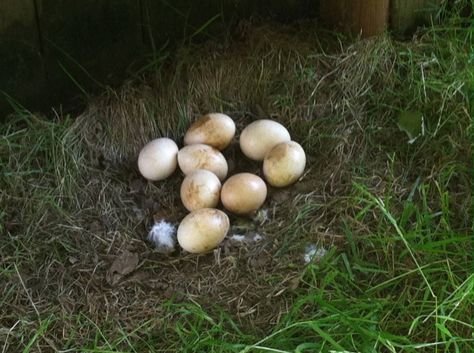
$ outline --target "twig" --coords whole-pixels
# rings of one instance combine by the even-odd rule
[[[4,344],[2,349],[2,353],[5,353],[6,351],[8,340],[8,338],[11,333],[20,322],[20,320],[18,320],[9,330],[6,336]]]
[[[16,263],[15,262],[14,266],[21,283],[35,311],[37,315],[41,322],[40,315],[40,314],[36,307],[30,294],[24,283],[22,278],[18,270]]]

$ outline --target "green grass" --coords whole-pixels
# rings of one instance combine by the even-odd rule
[[[0,129],[0,352],[297,352],[469,352],[474,349],[473,320],[474,287],[472,233],[472,125],[471,116],[472,72],[469,61],[472,38],[465,21],[454,13],[447,17],[443,26],[436,25],[420,30],[415,40],[398,41],[388,36],[360,41],[322,32],[316,39],[311,24],[288,26],[263,25],[248,29],[243,44],[238,41],[223,49],[215,44],[190,45],[150,66],[157,70],[139,82],[125,85],[120,91],[107,91],[79,117],[36,116],[12,100],[16,112]],[[136,152],[148,138],[167,135],[179,140],[191,121],[205,111],[225,111],[235,118],[240,129],[250,118],[270,116],[288,126],[293,138],[303,144],[309,158],[305,178],[287,191],[272,191],[266,206],[271,217],[260,224],[244,219],[231,218],[237,226],[266,236],[262,245],[197,257],[180,253],[166,258],[154,252],[144,240],[156,204],[178,220],[184,214],[176,192],[180,176],[155,184],[142,183],[135,166]],[[140,254],[140,266],[115,286],[107,280],[111,263],[126,250]],[[396,126],[400,112],[415,111],[424,116],[425,134],[408,145],[408,136]],[[304,264],[301,253],[309,243],[329,250],[323,259]],[[130,191],[138,181],[142,191]]]

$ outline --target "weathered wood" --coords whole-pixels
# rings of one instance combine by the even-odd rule
[[[32,0],[0,0],[0,119],[11,109],[3,92],[23,104],[28,103],[35,105],[40,103],[42,98],[38,92],[42,92],[46,91],[46,84],[45,75],[41,53],[41,46],[38,34],[34,1]]]
[[[101,84],[115,85],[121,81],[131,60],[142,53],[139,23],[138,1],[122,0],[43,0],[40,21],[42,33],[44,40],[44,58],[50,86],[55,87],[56,91],[53,97],[54,101],[66,101],[66,97],[73,92],[77,95],[83,95],[84,91],[94,94],[102,89]]]
[[[198,1],[186,0],[165,0],[161,1],[151,0],[141,0],[142,12],[146,41],[158,43],[166,41],[172,43],[177,39],[189,38],[194,35],[199,39],[207,39],[227,29],[232,24],[243,18],[247,18],[256,14],[262,17],[269,17],[283,22],[310,17],[314,17],[317,11],[316,0],[278,0],[266,1],[244,0],[202,0]]]
[[[429,23],[430,19],[436,12],[443,0],[390,0],[390,26],[393,31],[403,33],[413,29],[420,24]]]
[[[368,37],[379,34],[386,30],[388,25],[388,20],[389,0],[322,0],[320,4],[320,15],[322,20],[334,26],[355,34],[360,34],[364,37]]]
[[[80,104],[84,91],[94,94],[102,89],[100,83],[113,86],[118,84],[131,73],[127,71],[132,65],[132,71],[142,67],[149,58],[148,54],[155,52],[168,41],[169,48],[194,34],[193,41],[206,39],[220,34],[237,21],[255,15],[264,17],[268,16],[285,22],[314,15],[316,0],[279,0],[265,1],[241,0],[80,0],[0,0],[0,91],[4,91],[32,110],[45,110],[53,105],[62,104],[68,107]],[[0,92],[0,120],[10,107]],[[217,14],[221,14],[213,23],[206,23]]]
[[[13,25],[21,24],[22,25],[28,26],[33,24],[35,20],[35,16],[34,3],[32,0],[0,0],[0,34],[9,27]]]

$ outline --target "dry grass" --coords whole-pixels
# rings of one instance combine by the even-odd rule
[[[387,210],[399,216],[404,214],[405,201],[415,192],[415,206],[428,212],[449,206],[449,217],[433,228],[464,236],[472,225],[469,210],[471,205],[469,171],[472,167],[468,131],[470,127],[465,84],[461,75],[446,79],[441,71],[467,70],[462,57],[450,57],[449,49],[437,48],[431,32],[409,43],[398,43],[387,36],[349,43],[332,34],[321,34],[313,24],[304,23],[297,26],[243,24],[235,38],[226,45],[213,43],[183,48],[157,72],[96,99],[78,119],[50,123],[21,111],[4,137],[0,153],[6,171],[1,181],[2,233],[0,276],[1,299],[0,334],[6,352],[13,352],[17,346],[27,352],[87,348],[95,352],[127,350],[171,351],[189,349],[208,331],[209,347],[214,339],[227,352],[224,342],[253,342],[296,315],[316,315],[314,307],[303,300],[308,291],[326,286],[329,278],[320,278],[302,261],[305,246],[312,243],[332,249],[331,253],[354,254],[380,265],[380,278],[362,279],[350,288],[357,294],[366,282],[380,283],[399,274],[397,267],[408,272],[417,268],[410,257],[399,259],[403,250],[389,234],[389,224],[363,191],[382,199]],[[301,182],[285,190],[271,190],[265,208],[270,216],[267,220],[232,218],[235,233],[259,233],[265,238],[257,244],[237,245],[229,240],[211,255],[197,257],[178,252],[168,257],[155,252],[144,239],[156,212],[177,223],[186,214],[177,192],[181,178],[178,173],[164,183],[145,183],[137,172],[135,162],[138,151],[148,139],[168,135],[180,142],[187,125],[202,113],[221,110],[234,118],[239,128],[257,118],[270,117],[288,126],[294,140],[301,142],[308,155],[308,169]],[[396,124],[397,112],[415,108],[427,117],[427,135],[411,146]],[[126,253],[138,254],[139,261],[131,273],[113,279],[110,269],[114,260]],[[235,171],[245,169],[260,173],[259,165],[245,161],[235,144],[226,153]],[[446,289],[449,294],[466,273],[456,266],[466,264],[470,255],[463,254],[452,270],[454,280]],[[404,336],[406,323],[396,328],[396,321],[381,324],[387,332]],[[427,338],[424,331],[412,341],[419,342]],[[465,326],[455,330],[465,334]],[[337,297],[338,290],[327,290]]]

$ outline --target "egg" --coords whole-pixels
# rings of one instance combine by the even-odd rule
[[[228,216],[223,212],[219,210],[211,208],[203,208],[190,213],[181,222],[177,231],[177,236],[178,242],[183,249],[191,253],[205,253],[215,248],[223,241],[230,227],[230,222]]]
[[[277,187],[284,187],[294,183],[300,178],[304,171],[306,163],[306,158],[304,150],[297,142],[291,141],[281,143],[275,146],[266,156],[263,163],[263,171],[266,181],[271,185]]]
[[[218,205],[220,198],[221,182],[215,174],[207,170],[197,169],[186,176],[181,185],[180,194],[183,205],[191,212],[203,208],[213,208]]]
[[[224,206],[227,210],[236,214],[248,214],[253,212],[262,206],[266,198],[267,192],[267,188],[265,183],[259,176],[249,173],[240,173],[234,175],[227,180],[222,187],[221,192],[221,200]]]
[[[227,115],[219,113],[211,113],[201,117],[192,124],[187,131],[184,137],[184,145],[201,144],[209,145],[219,150],[225,149],[231,142],[235,134],[236,129],[234,121]]]
[[[227,162],[220,151],[210,146],[203,144],[193,144],[195,145],[184,146],[178,153],[178,164],[183,173],[186,175],[197,169],[204,169],[214,173],[220,180],[224,180],[227,175],[228,169]]]
[[[244,128],[240,136],[240,147],[245,156],[253,160],[259,161],[263,160],[265,156],[273,147],[279,143],[292,140],[288,131],[282,124],[275,121],[267,119],[261,119],[253,122]]]
[[[175,170],[177,166],[177,161],[178,147],[174,141],[168,138],[158,138],[151,141],[144,146],[140,152],[138,158],[138,168],[143,177],[149,180],[156,181],[165,179],[171,175]]]

